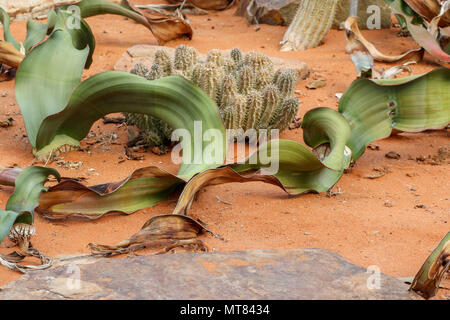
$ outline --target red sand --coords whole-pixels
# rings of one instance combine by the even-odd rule
[[[320,248],[335,250],[354,263],[366,267],[375,264],[385,273],[398,277],[413,276],[430,253],[450,228],[448,161],[438,165],[423,164],[407,159],[437,154],[439,147],[449,147],[448,131],[442,130],[394,136],[374,143],[379,146],[379,151],[367,150],[349,174],[345,174],[338,183],[342,194],[328,198],[325,193],[289,197],[280,189],[263,183],[232,184],[210,187],[201,193],[191,209],[192,214],[208,224],[210,229],[226,238],[226,242],[207,236],[201,236],[209,247],[219,251],[268,248],[273,249]],[[337,108],[338,100],[334,94],[344,92],[357,75],[345,51],[344,31],[333,30],[325,37],[324,44],[314,49],[296,52],[279,52],[280,44],[286,27],[262,25],[258,32],[242,18],[233,15],[235,8],[222,12],[213,12],[206,16],[189,16],[194,30],[194,40],[176,40],[165,44],[171,47],[184,43],[204,53],[214,48],[223,49],[238,47],[244,51],[257,50],[274,57],[297,59],[306,62],[312,70],[311,76],[298,84],[297,90],[301,90],[301,104],[298,116],[302,117],[308,110],[321,106]],[[134,234],[150,216],[171,212],[175,202],[169,202],[126,216],[113,216],[90,222],[72,221],[53,222],[36,215],[37,236],[33,238],[34,246],[49,255],[88,253],[87,243],[114,244]],[[83,166],[77,170],[57,169],[65,176],[86,178],[89,185],[123,179],[137,168],[149,165],[157,165],[176,173],[176,166],[170,163],[170,156],[162,156],[146,153],[144,161],[126,161],[118,164],[127,138],[127,128],[98,121],[91,130],[100,134],[116,132],[120,145],[110,145],[111,151],[93,147],[91,155],[76,150],[63,156],[66,161],[83,161]],[[102,16],[87,19],[95,34],[97,45],[91,69],[85,72],[84,78],[111,69],[127,48],[137,44],[157,44],[156,40],[146,28],[116,16]],[[9,166],[16,164],[25,167],[33,164],[31,147],[27,140],[22,117],[14,95],[14,81],[0,83],[0,93],[6,92],[7,97],[0,97],[0,120],[10,117],[15,118],[14,127],[0,129],[0,165]],[[397,54],[416,46],[412,38],[398,38],[396,29],[366,31],[362,33],[387,54]],[[427,54],[424,61],[412,67],[414,74],[426,72],[436,67]],[[0,268],[0,285],[18,279],[19,273]],[[311,79],[326,79],[326,87],[309,91],[305,86]],[[302,142],[301,128],[281,133],[281,137]],[[377,179],[368,179],[363,176],[374,174],[373,168],[380,168],[389,167],[390,173]],[[12,32],[22,41],[25,37],[25,23],[13,23]],[[13,190],[7,187],[0,187],[0,208],[4,207]],[[402,157],[398,160],[387,159],[384,155],[390,151],[398,152]],[[446,298],[450,294],[448,289],[439,291],[437,298]],[[11,252],[4,241],[0,249],[1,253]],[[232,202],[232,206],[216,201],[217,194],[223,201]],[[94,168],[99,175],[88,175],[89,168]],[[379,67],[390,67],[386,64],[375,63]],[[414,208],[421,203],[427,208]],[[145,0],[136,3],[160,2]],[[386,201],[392,203],[391,208],[385,205]],[[449,288],[449,280],[442,283]]]

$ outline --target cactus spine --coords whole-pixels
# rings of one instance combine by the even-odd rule
[[[295,87],[297,82],[293,73],[289,71],[286,71],[280,75],[277,80],[277,85],[278,89],[280,92],[281,96],[286,97],[287,97],[291,96],[294,92]]]
[[[230,53],[232,59],[237,67],[241,67],[240,66],[242,62],[243,57],[242,53],[238,48],[234,48],[233,50],[232,48],[231,55]]]
[[[245,126],[244,130],[250,130],[248,129],[258,128],[259,124],[260,117],[262,112],[262,98],[260,92],[256,91],[257,90],[253,90],[248,94],[247,99],[247,108]]]
[[[184,45],[181,45],[176,48],[174,60],[174,67],[176,70],[180,70],[183,74],[188,74],[193,68],[196,63],[197,57],[196,59],[195,55],[192,50],[191,50]]]
[[[207,54],[207,62],[213,63],[219,67],[224,66],[225,62],[225,60],[220,50],[214,49]]]
[[[222,72],[216,64],[209,62],[201,69],[198,81],[196,84],[215,102],[218,95],[219,83],[223,76],[221,74]]]
[[[255,75],[252,69],[248,66],[245,66],[240,69],[239,74],[239,92],[243,94],[249,94],[253,89],[255,81]]]
[[[295,117],[298,111],[299,103],[299,99],[295,97],[290,97],[285,99],[284,99],[277,112],[272,119],[270,124],[271,128],[277,128],[281,131],[287,129],[292,121]]]
[[[141,63],[137,63],[130,71],[131,74],[134,74],[142,77],[146,77],[145,76],[149,70],[145,65],[146,64]]]
[[[258,129],[264,129],[269,127],[270,122],[272,115],[276,114],[277,109],[280,102],[279,92],[277,87],[273,85],[268,85],[264,90],[262,98],[262,102],[263,108],[260,120]],[[281,112],[284,110],[278,110]]]
[[[219,97],[220,101],[219,107],[222,109],[227,106],[234,104],[236,96],[238,93],[237,84],[235,79],[233,75],[227,74],[223,79]]]
[[[163,73],[159,65],[157,64],[153,64],[147,74],[145,74],[145,78],[148,80],[155,80],[161,78],[163,75]]]
[[[168,76],[172,75],[173,71],[172,64],[169,56],[165,50],[160,49],[155,52],[155,54],[154,63],[159,65],[161,69],[163,77],[164,76]]]

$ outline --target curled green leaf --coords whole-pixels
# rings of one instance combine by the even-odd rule
[[[450,121],[450,70],[443,68],[438,68],[426,74],[395,79],[381,80],[358,79],[354,81],[341,98],[339,105],[339,111],[347,120],[352,130],[347,145],[353,152],[353,160],[357,160],[364,152],[368,144],[376,140],[388,137],[392,133],[392,129],[409,132],[417,132],[432,129],[440,129],[446,126]]]
[[[315,148],[325,143],[330,143],[330,153],[323,158],[319,158],[323,165],[333,170],[340,171],[342,170],[345,153],[346,144],[350,136],[350,128],[346,119],[340,113],[328,108],[323,107],[319,108],[316,108],[306,113],[302,123],[303,133],[303,137],[306,144],[313,148]]]
[[[26,38],[24,42],[24,48],[26,53],[28,53],[32,47],[36,45],[44,39],[47,34],[47,25],[43,24],[40,23],[34,20],[28,20],[27,25],[27,33]]]
[[[181,76],[172,76],[150,81],[138,76],[122,72],[112,71],[98,74],[81,83],[74,91],[66,108],[62,111],[48,117],[41,123],[36,141],[36,156],[47,155],[58,148],[65,145],[78,146],[80,140],[86,136],[94,122],[109,113],[122,112],[144,113],[159,118],[174,128],[183,130],[189,135],[183,142],[186,146],[185,153],[189,148],[191,157],[187,160],[183,156],[183,162],[178,173],[180,177],[188,179],[195,174],[209,168],[214,168],[222,164],[225,158],[225,130],[216,106],[212,100],[200,89]],[[210,142],[203,138],[209,131],[212,135]],[[200,125],[202,132],[195,128]],[[211,144],[218,147],[211,149]],[[201,142],[197,140],[200,133]]]

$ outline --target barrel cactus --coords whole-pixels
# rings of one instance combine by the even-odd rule
[[[155,53],[154,64],[150,66],[146,66],[141,63],[136,64],[131,72],[151,80],[166,76],[177,74],[182,75],[204,91],[217,105],[225,127],[231,130],[231,135],[239,140],[239,135],[250,129],[266,129],[269,134],[271,129],[285,130],[294,119],[298,111],[299,101],[293,94],[298,81],[297,70],[286,68],[275,69],[272,61],[262,53],[253,51],[245,54],[235,47],[227,57],[219,50],[212,50],[206,56],[206,61],[199,61],[199,55],[195,49],[184,45],[176,47],[173,62],[165,51],[159,50]],[[158,146],[162,150],[168,150],[163,144],[169,143],[172,130],[166,124],[151,117],[137,114],[126,114],[127,123],[137,125],[143,132],[145,142],[150,146]]]

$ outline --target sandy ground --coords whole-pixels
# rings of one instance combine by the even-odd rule
[[[380,150],[367,150],[350,173],[344,175],[337,185],[341,191],[340,195],[329,197],[324,193],[289,197],[281,189],[261,183],[231,184],[209,187],[201,193],[190,211],[228,241],[224,241],[208,236],[201,236],[208,246],[218,251],[265,248],[277,249],[320,248],[335,250],[355,264],[365,267],[376,265],[382,272],[399,277],[413,276],[433,249],[450,229],[448,160],[432,165],[419,162],[415,158],[437,155],[439,148],[450,147],[447,130],[410,134],[403,134],[374,142]],[[172,47],[185,43],[204,53],[214,48],[225,49],[237,47],[244,51],[257,50],[274,57],[297,59],[306,62],[312,70],[310,78],[299,82],[301,104],[298,116],[302,117],[308,110],[322,105],[336,109],[338,101],[334,94],[344,92],[357,75],[345,49],[344,31],[331,30],[320,47],[300,52],[279,52],[280,44],[286,27],[262,25],[258,32],[242,18],[234,15],[234,8],[223,12],[213,12],[206,16],[189,16],[194,30],[193,41],[179,39],[165,44]],[[175,201],[169,201],[152,208],[145,209],[128,216],[113,216],[94,221],[48,221],[37,215],[35,219],[37,233],[33,245],[50,256],[88,253],[87,243],[91,242],[113,244],[127,238],[136,232],[150,216],[171,212]],[[64,176],[85,177],[90,185],[124,179],[135,169],[150,165],[157,165],[176,173],[176,166],[170,163],[170,157],[145,153],[145,160],[119,162],[123,157],[124,144],[127,139],[127,127],[98,121],[91,130],[98,134],[117,133],[119,144],[93,148],[91,154],[74,150],[63,157],[67,161],[82,161],[83,165],[77,170],[58,169]],[[84,73],[84,78],[111,69],[127,48],[137,44],[158,44],[148,29],[117,16],[101,16],[87,19],[96,37],[97,45],[92,68]],[[16,164],[25,167],[33,164],[31,147],[27,140],[22,117],[14,95],[14,81],[0,83],[0,93],[5,93],[6,97],[0,97],[0,121],[12,116],[15,120],[14,126],[0,129],[0,165],[9,166]],[[397,36],[397,29],[374,30],[362,32],[387,54],[397,54],[416,46],[412,39]],[[414,74],[426,72],[436,67],[427,54],[424,61],[412,67]],[[0,267],[0,285],[18,279],[20,274]],[[302,142],[301,128],[281,133],[281,137]],[[326,79],[326,87],[309,91],[304,85],[315,79]],[[13,23],[12,31],[22,42],[25,37],[25,23]],[[0,187],[0,208],[4,207],[13,190],[7,187]],[[374,168],[388,167],[389,173],[377,179],[364,178],[375,173]],[[401,154],[400,160],[389,159],[384,156],[389,150]],[[439,291],[437,298],[448,298],[450,290]],[[0,253],[10,252],[5,241],[1,244]],[[145,0],[136,3],[161,2]],[[375,63],[379,67],[390,67],[384,64]],[[232,205],[218,201],[216,196]],[[56,162],[48,165],[57,168]],[[450,286],[447,280],[443,285]]]

